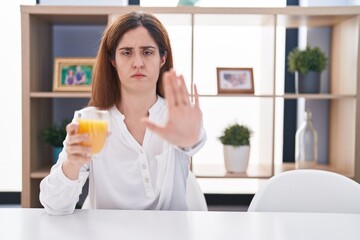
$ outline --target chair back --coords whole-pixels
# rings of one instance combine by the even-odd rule
[[[188,206],[188,210],[195,211],[207,211],[208,209],[206,201],[204,195],[194,174],[190,171],[189,172],[186,184],[186,201]]]
[[[356,182],[342,175],[328,171],[318,170],[309,170],[294,170],[281,173],[270,178],[258,191],[252,200],[248,209],[249,212],[299,212],[352,213],[360,213],[360,185]]]

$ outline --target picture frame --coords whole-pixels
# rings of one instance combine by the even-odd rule
[[[218,94],[237,93],[241,93],[254,94],[254,85],[253,68],[227,68],[217,67],[217,80]]]
[[[90,92],[92,87],[92,76],[93,70],[95,63],[95,58],[54,58],[54,68],[53,91],[56,92]]]

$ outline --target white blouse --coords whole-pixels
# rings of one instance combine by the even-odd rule
[[[40,201],[48,213],[54,215],[71,214],[74,210],[83,186],[89,176],[89,194],[92,209],[141,209],[164,210],[187,210],[186,199],[186,181],[189,169],[189,158],[203,146],[206,140],[205,130],[201,128],[198,145],[189,150],[184,150],[169,143],[157,135],[146,129],[142,146],[135,140],[128,130],[124,122],[124,115],[114,106],[109,110],[110,116],[110,129],[111,133],[103,150],[98,156],[82,167],[78,180],[69,180],[62,171],[62,164],[67,157],[65,144],[57,162],[51,169],[50,174],[40,182]],[[158,124],[165,124],[167,120],[167,107],[164,99],[159,96],[157,101],[149,110],[149,119]]]

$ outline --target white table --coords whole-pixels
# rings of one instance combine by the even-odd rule
[[[347,240],[360,240],[360,214],[329,214],[307,213],[257,213],[235,212],[187,212],[165,211],[134,211],[112,210],[76,210],[74,214],[65,216],[48,216],[43,209],[0,209],[0,239],[8,240],[48,240],[73,240],[105,240],[109,239],[142,240],[150,239],[161,240],[180,240],[195,239],[208,240],[215,239],[219,240],[238,239],[251,240],[249,239],[283,240],[305,239],[328,240],[336,239]]]

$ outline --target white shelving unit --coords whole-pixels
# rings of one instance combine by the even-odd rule
[[[187,84],[196,83],[200,90],[205,129],[209,125],[217,127],[207,129],[209,140],[202,150],[194,157],[193,172],[200,178],[213,180],[226,178],[257,180],[266,179],[280,172],[295,168],[293,164],[279,164],[275,161],[277,108],[283,101],[295,99],[307,99],[329,101],[330,108],[329,121],[329,130],[328,165],[318,165],[317,168],[337,172],[354,179],[360,183],[360,151],[356,147],[360,141],[360,103],[359,88],[360,72],[359,53],[360,7],[327,7],[245,8],[208,8],[186,7],[166,8],[118,7],[36,6],[21,6],[22,24],[23,144],[23,180],[22,207],[39,207],[39,183],[49,172],[52,162],[50,148],[41,139],[41,131],[54,122],[54,113],[60,110],[57,104],[62,104],[76,111],[77,105],[72,106],[70,102],[77,99],[85,101],[90,97],[90,93],[58,93],[52,92],[53,61],[55,40],[53,34],[55,26],[106,26],[114,17],[133,10],[140,10],[153,13],[165,24],[173,41],[174,55],[180,53],[185,60],[175,67],[188,79]],[[331,27],[330,92],[325,94],[284,94],[280,87],[281,82],[276,71],[278,53],[277,34],[279,27],[294,28],[305,26],[310,28]],[[249,170],[243,174],[231,174],[226,172],[221,164],[206,164],[210,158],[217,158],[220,163],[222,156],[221,144],[215,141],[216,133],[237,114],[243,116],[245,121],[250,123],[256,133],[252,149]],[[255,95],[232,94],[228,95],[217,95],[216,86],[216,67],[237,66],[245,67],[249,64],[254,67],[255,83]],[[244,33],[242,38],[236,39],[238,45],[228,39],[239,35],[233,35],[233,31],[240,31]],[[213,104],[230,107],[223,108],[223,112],[214,112]],[[211,34],[224,36],[223,42],[213,39]],[[181,42],[176,38],[176,34],[183,34],[187,40]],[[239,57],[236,63],[226,57],[234,54]],[[256,49],[249,48],[247,43],[251,41],[256,43]],[[255,107],[256,111],[251,115],[246,109]],[[212,151],[217,154],[208,155]]]

